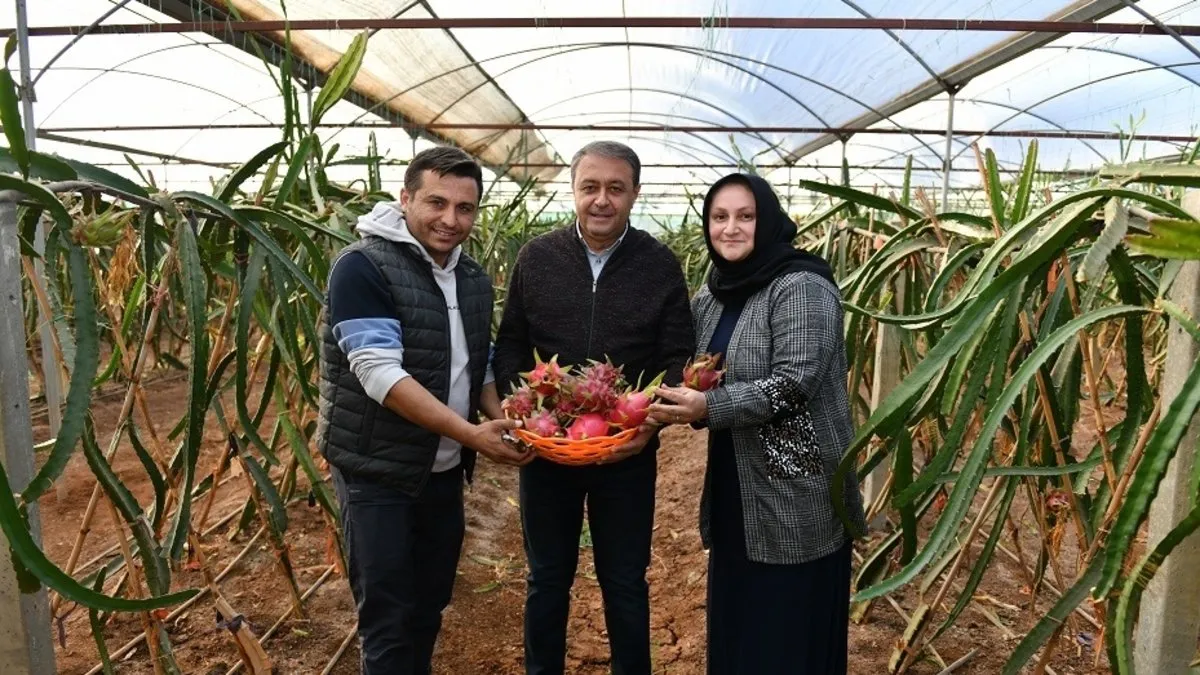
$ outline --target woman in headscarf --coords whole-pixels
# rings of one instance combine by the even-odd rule
[[[724,177],[712,186],[704,199],[703,228],[713,266],[707,282],[692,301],[699,353],[722,354],[723,382],[706,392],[680,387],[661,387],[650,414],[661,423],[688,423],[709,428],[708,459],[701,505],[700,527],[703,544],[710,551],[708,582],[708,674],[713,675],[840,675],[846,673],[852,537],[836,514],[830,497],[832,476],[852,438],[841,300],[830,266],[820,257],[794,248],[796,229],[769,184],[758,176],[737,173]],[[864,531],[862,500],[852,471],[843,489],[846,509]]]

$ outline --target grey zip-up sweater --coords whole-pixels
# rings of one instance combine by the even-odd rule
[[[573,224],[532,239],[521,249],[511,274],[503,314],[496,339],[493,366],[499,392],[504,396],[521,374],[535,367],[534,349],[546,360],[557,353],[559,365],[586,365],[588,359],[602,360],[606,357],[624,367],[625,378],[633,385],[640,379],[644,385],[664,370],[666,384],[679,384],[683,368],[695,349],[695,336],[687,288],[679,261],[669,248],[644,231],[629,227],[619,246],[614,248],[595,281],[583,244]]]

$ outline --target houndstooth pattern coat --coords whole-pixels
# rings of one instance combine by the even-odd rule
[[[833,507],[830,494],[831,478],[853,436],[847,389],[847,364],[843,327],[843,312],[837,287],[818,275],[801,272],[781,276],[749,299],[732,334],[724,362],[726,372],[722,387],[706,392],[707,414],[706,427],[732,430],[741,495],[748,559],[762,563],[793,564],[817,559],[840,549],[848,536]],[[723,308],[705,286],[694,296],[693,308],[699,354],[705,351],[711,340]],[[844,492],[847,511],[865,531],[862,501],[854,472],[849,473]],[[711,474],[706,470],[700,517],[701,537],[706,548],[711,548]]]

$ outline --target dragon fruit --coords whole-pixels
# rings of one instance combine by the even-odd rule
[[[661,383],[665,373],[661,373],[644,389],[631,391],[621,394],[608,412],[607,418],[610,423],[622,429],[627,429],[639,427],[644,423],[648,415],[648,409],[653,401],[653,393]]]
[[[577,418],[567,429],[567,437],[572,440],[580,440],[605,436],[608,434],[609,424],[601,414],[597,413],[585,413]]]
[[[683,370],[683,383],[686,387],[700,391],[708,391],[718,386],[725,371],[718,368],[721,358],[721,354],[703,354],[687,364]]]
[[[570,396],[562,395],[548,402],[550,409],[561,419],[573,418],[579,411],[578,406]]]
[[[604,362],[591,361],[589,366],[582,369],[580,376],[586,378],[594,378],[615,388],[620,388],[624,386],[622,367],[613,365],[611,361],[606,359]]]
[[[609,422],[623,429],[628,429],[637,427],[644,423],[648,414],[648,410],[652,398],[641,390],[624,394],[618,397],[617,401],[609,412],[607,418]]]
[[[501,404],[502,409],[508,419],[524,419],[530,417],[539,406],[537,393],[528,386],[522,386],[511,393]]]
[[[552,396],[559,392],[563,381],[567,375],[569,369],[563,369],[557,362],[557,354],[548,361],[542,361],[535,351],[535,368],[529,372],[521,374],[527,379],[529,387],[543,396]]]
[[[563,435],[563,431],[553,412],[543,409],[535,413],[524,422],[525,428],[537,435],[543,437],[554,437]]]
[[[570,397],[577,409],[586,412],[599,412],[608,410],[616,401],[618,394],[614,385],[601,379],[601,374],[596,371],[584,372],[570,384]]]

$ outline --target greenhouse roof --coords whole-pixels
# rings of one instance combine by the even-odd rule
[[[620,139],[636,149],[643,162],[643,201],[668,210],[685,206],[685,198],[748,160],[791,196],[798,179],[841,182],[844,161],[853,185],[886,191],[903,183],[906,158],[913,158],[913,184],[941,190],[949,122],[951,126],[949,187],[971,189],[980,185],[975,145],[994,151],[1002,171],[1018,168],[1031,141],[1038,140],[1040,168],[1047,171],[1087,170],[1113,161],[1177,156],[1196,132],[1200,55],[1194,27],[1177,32],[1160,28],[1200,25],[1200,3],[1175,0],[924,0],[696,1],[432,0],[58,0],[28,3],[38,148],[134,175],[122,155],[127,154],[170,188],[199,188],[279,138],[286,111],[277,81],[287,42],[282,31],[219,22],[262,21],[277,29],[286,4],[294,73],[317,94],[321,81],[361,28],[350,20],[376,20],[361,69],[349,96],[322,118],[321,141],[347,159],[367,154],[369,134],[393,165],[384,168],[385,185],[396,189],[406,158],[431,142],[455,142],[510,178],[534,177],[569,200],[568,161],[581,144],[597,139]],[[338,166],[335,181],[362,178],[362,165]],[[12,3],[4,3],[3,28],[17,25]],[[82,38],[69,35],[96,21],[101,26]],[[1052,20],[1075,32],[1056,31]]]

